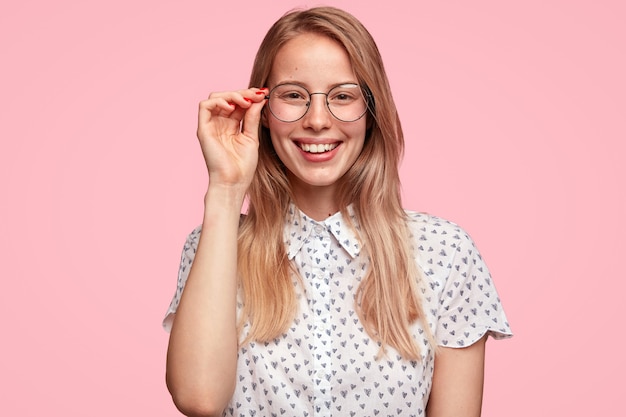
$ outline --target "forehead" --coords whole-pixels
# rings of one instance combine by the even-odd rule
[[[311,88],[327,88],[338,83],[357,82],[349,55],[341,44],[330,38],[322,35],[306,33],[297,36],[285,43],[279,50],[274,59],[269,79],[271,85],[288,82],[295,82]]]

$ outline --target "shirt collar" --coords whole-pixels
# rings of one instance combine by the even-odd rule
[[[337,241],[352,258],[358,257],[360,250],[360,244],[357,233],[360,228],[352,206],[347,206],[347,211],[351,221],[356,231],[351,228],[346,221],[340,211],[322,221],[316,221],[305,214],[291,202],[285,221],[284,230],[284,240],[289,261],[292,260],[305,242],[317,227],[322,227],[330,231]]]

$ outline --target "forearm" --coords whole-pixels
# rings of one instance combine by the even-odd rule
[[[181,411],[189,415],[220,415],[232,395],[235,382],[238,336],[236,327],[237,257],[237,235],[243,192],[227,188],[210,186],[206,196],[203,226],[194,260],[174,321],[170,337],[167,361],[167,384],[177,406]]]

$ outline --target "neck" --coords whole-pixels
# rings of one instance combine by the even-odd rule
[[[304,192],[297,192],[294,189],[294,195],[295,203],[302,212],[313,219],[319,221],[326,219],[338,211],[339,211],[338,203],[333,190],[328,187],[312,187]]]

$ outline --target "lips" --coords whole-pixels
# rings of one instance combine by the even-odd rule
[[[310,153],[322,153],[330,151],[336,148],[340,144],[338,143],[313,144],[303,143],[298,143],[298,146],[304,151]]]

